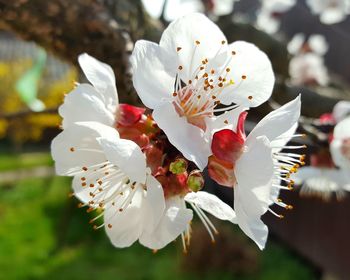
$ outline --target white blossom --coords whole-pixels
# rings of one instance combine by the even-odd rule
[[[235,216],[234,210],[215,196],[204,191],[180,193],[166,197],[163,190],[164,186],[151,174],[151,170],[146,165],[146,158],[137,144],[129,140],[121,139],[116,128],[117,116],[119,106],[115,79],[112,69],[107,65],[86,54],[79,55],[79,62],[86,76],[92,84],[80,84],[64,98],[64,103],[59,107],[59,112],[63,119],[62,126],[63,130],[52,142],[51,150],[55,165],[57,174],[65,176],[73,176],[73,195],[81,201],[80,206],[88,207],[87,212],[96,211],[100,213],[89,222],[96,223],[103,217],[104,222],[93,227],[96,229],[104,227],[113,245],[117,247],[126,247],[138,240],[142,245],[155,250],[162,248],[179,236],[182,237],[185,251],[190,239],[190,222],[193,216],[192,210],[186,208],[186,201],[190,204],[200,218],[207,229],[212,239],[217,231],[203,210],[223,220],[232,220]]]
[[[318,34],[311,35],[306,42],[304,34],[299,33],[294,36],[287,46],[289,53],[293,55],[289,64],[289,72],[291,79],[291,83],[294,85],[315,85],[326,86],[329,82],[329,77],[327,68],[326,68],[323,55],[327,52],[329,47],[327,42],[323,36]]]
[[[333,116],[337,123],[341,121],[347,117],[350,113],[350,101],[339,101],[334,107],[332,112]]]
[[[320,166],[310,166],[301,168],[299,172],[293,177],[296,183],[302,185],[301,194],[308,195],[316,195],[328,200],[334,192],[339,200],[344,196],[346,191],[350,191],[350,117],[346,117],[337,124],[334,129],[333,138],[330,144],[331,160],[336,166],[332,167]],[[336,112],[338,109],[334,108]]]
[[[319,15],[320,21],[324,24],[334,24],[343,21],[350,13],[350,0],[307,0],[306,2],[310,9],[313,14]]]
[[[153,110],[153,117],[159,126],[165,133],[172,144],[188,159],[196,163],[202,171],[207,164],[207,159],[210,154],[210,132],[207,127],[215,117],[214,113],[234,108],[238,105],[229,106],[234,103],[244,107],[255,107],[266,101],[270,97],[274,82],[274,76],[270,62],[266,55],[254,45],[240,41],[228,45],[224,35],[217,26],[202,14],[192,14],[180,18],[170,24],[163,34],[159,44],[141,40],[136,43],[131,59],[133,70],[133,82],[139,96],[144,104]],[[218,109],[219,103],[230,107]]]
[[[296,3],[296,0],[261,0],[261,7],[257,13],[257,19],[256,24],[258,28],[270,34],[274,34],[279,30],[280,24],[280,19],[283,13],[285,13],[291,9]]]
[[[297,126],[298,119],[300,115],[300,96],[276,110],[270,113],[260,121],[246,138],[243,125],[245,115],[241,114],[240,119],[235,129],[224,130],[217,132],[214,136],[212,149],[215,157],[222,161],[225,161],[232,164],[232,168],[227,171],[232,173],[225,185],[229,187],[233,187],[234,195],[234,208],[236,217],[232,222],[237,223],[244,232],[258,245],[260,249],[264,248],[267,238],[268,232],[268,228],[260,219],[265,212],[269,211],[279,217],[283,217],[270,209],[270,206],[275,203],[284,208],[291,209],[291,206],[284,203],[278,198],[280,189],[292,189],[292,180],[289,179],[289,175],[297,171],[299,165],[303,163],[304,157],[294,152],[281,152],[282,149],[296,149],[303,148],[303,146],[290,146],[286,145],[290,139],[299,135],[294,134]],[[209,161],[209,173],[210,175],[213,167],[215,176],[215,169],[216,165],[211,165],[211,161]],[[219,169],[219,179],[222,169]],[[230,144],[236,142],[234,146]]]
[[[156,18],[160,18],[164,8],[164,18],[168,21],[172,21],[180,17],[191,13],[198,12],[205,13],[206,8],[202,0],[170,0],[166,1],[162,0],[141,0],[146,10],[152,17]],[[226,15],[231,13],[234,7],[235,2],[237,2],[240,0],[207,0],[207,9],[212,16],[219,16]]]

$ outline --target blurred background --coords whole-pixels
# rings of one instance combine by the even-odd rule
[[[88,222],[91,218],[85,209],[77,209],[77,200],[69,197],[71,178],[55,177],[49,142],[59,133],[60,118],[56,110],[66,94],[74,87],[74,83],[85,81],[77,65],[77,56],[84,51],[111,65],[115,72],[121,102],[140,104],[133,87],[128,59],[136,40],[145,39],[157,42],[170,21],[186,13],[195,11],[205,13],[220,26],[230,42],[244,40],[254,43],[267,53],[272,62],[276,77],[276,84],[271,100],[250,112],[249,121],[253,124],[267,113],[302,93],[302,116],[299,130],[309,135],[301,141],[307,145],[307,162],[312,165],[312,156],[328,148],[328,136],[336,123],[323,115],[332,113],[334,105],[341,100],[350,100],[350,16],[350,0],[296,0],[101,0],[0,0],[0,279],[84,279],[96,277],[100,279],[332,279],[350,279],[350,200],[345,190],[340,197],[338,191],[319,192],[311,196],[300,196],[299,189],[282,193],[283,200],[295,207],[292,211],[283,211],[284,219],[279,219],[269,213],[263,216],[271,231],[266,249],[262,252],[234,226],[214,221],[220,233],[213,245],[201,224],[194,221],[192,243],[188,253],[184,255],[179,240],[155,253],[137,244],[127,249],[114,249],[103,230],[94,231]],[[206,188],[215,193],[228,203],[232,203],[231,191],[214,185],[208,178]]]

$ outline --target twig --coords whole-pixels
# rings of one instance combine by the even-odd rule
[[[26,110],[20,111],[14,113],[4,114],[0,114],[0,119],[4,119],[8,120],[25,117],[29,115],[33,115],[44,114],[44,113],[49,114],[57,114],[58,112],[58,107],[53,107],[55,108],[48,108],[44,110],[39,112],[35,112],[30,110]]]

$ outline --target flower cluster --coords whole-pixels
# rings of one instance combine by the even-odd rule
[[[301,33],[297,33],[288,44],[288,51],[293,56],[289,64],[289,72],[291,79],[291,83],[295,85],[307,85],[312,86],[314,85],[327,86],[329,82],[329,75],[324,60],[324,56],[327,52],[329,47],[327,41],[322,35],[316,34],[310,35],[307,41],[305,39],[305,35]]]
[[[282,19],[284,15],[296,5],[301,4],[296,0],[260,0],[261,6],[259,10],[257,10],[256,26],[267,33],[273,34],[279,31]],[[306,0],[306,3],[310,10],[311,14],[319,16],[320,22],[327,25],[331,24],[335,24],[344,21],[350,13],[350,0]]]
[[[296,0],[261,0],[261,8],[257,12],[257,17],[256,24],[258,28],[270,34],[274,34],[279,30],[280,26],[280,21],[284,14],[290,10],[296,3]]]
[[[350,0],[307,0],[306,2],[310,9],[312,14],[319,15],[320,21],[324,24],[335,24],[340,22],[346,19],[346,18],[350,13]]]
[[[324,141],[320,141],[320,147],[310,155],[310,166],[303,167],[293,178],[297,184],[302,184],[300,194],[307,196],[319,196],[325,200],[329,200],[334,192],[338,200],[343,198],[346,191],[350,191],[350,115],[350,102],[346,101],[340,101],[335,106],[331,114],[325,114],[320,117],[316,126],[326,134]]]
[[[206,12],[212,17],[216,17],[230,14],[232,11],[236,2],[238,2],[241,0],[166,0],[155,0],[151,1],[147,0],[142,0],[142,3],[147,12],[154,18],[160,18],[162,15],[166,21],[171,21],[181,16],[192,13],[197,12],[205,13]]]
[[[190,14],[171,23],[164,32],[159,44],[141,40],[137,42],[131,56],[134,87],[147,109],[119,103],[114,74],[109,66],[85,54],[79,56],[80,66],[91,84],[80,84],[66,96],[59,112],[63,119],[62,132],[52,141],[52,152],[58,174],[73,176],[73,193],[81,202],[79,206],[87,206],[87,212],[97,211],[97,216],[90,221],[95,229],[103,227],[115,247],[126,247],[138,240],[142,245],[155,250],[162,248],[175,239],[181,237],[185,251],[190,241],[191,233],[190,223],[195,212],[206,228],[213,241],[216,230],[206,213],[238,225],[262,250],[265,246],[268,230],[260,218],[267,210],[281,217],[269,208],[275,203],[287,209],[291,209],[290,205],[284,204],[278,197],[280,189],[291,189],[292,181],[288,178],[303,162],[303,157],[295,153],[282,152],[284,148],[295,149],[301,146],[286,146],[290,138],[294,137],[300,112],[300,97],[266,115],[246,138],[244,124],[248,108],[259,106],[270,97],[274,83],[274,76],[270,62],[266,55],[254,45],[240,41],[228,44],[224,35],[217,26],[202,14]],[[234,207],[229,206],[214,195],[202,190],[205,183],[202,171],[207,167],[211,178],[220,184],[232,188],[234,195]]]

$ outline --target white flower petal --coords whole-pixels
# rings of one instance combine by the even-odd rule
[[[333,8],[329,8],[325,10],[320,14],[320,21],[325,24],[334,24],[343,21],[346,17],[347,15],[341,9]]]
[[[298,121],[300,114],[301,101],[300,100],[300,94],[298,97],[279,108],[271,112],[261,120],[251,132],[248,136],[246,142],[248,146],[251,140],[252,142],[258,136],[263,135],[267,137],[271,141],[275,140],[279,136],[291,130],[295,125]]]
[[[248,151],[244,153],[238,161],[235,168],[235,172],[237,180],[237,184],[234,189],[234,208],[237,218],[237,222],[241,229],[252,239],[256,242],[260,249],[263,249],[267,238],[268,230],[260,218],[268,209],[270,204],[272,203],[272,182],[274,175],[274,167],[268,140],[266,137],[258,137],[255,142],[248,146]]]
[[[237,41],[229,45],[231,60],[228,67],[231,71],[227,73],[226,80],[233,83],[224,88],[221,95],[218,97],[223,104],[231,104],[232,102],[247,107],[256,107],[268,100],[272,93],[275,79],[271,63],[265,53],[258,49],[255,45],[241,41]],[[231,50],[236,53],[233,55],[231,54]]]
[[[166,56],[158,45],[148,41],[140,40],[136,42],[131,58],[131,62],[133,69],[133,84],[142,102],[148,107],[152,109],[156,107],[161,103],[163,98],[169,98],[172,94],[174,90],[175,72],[169,73],[165,70],[166,64],[170,69],[172,65],[173,71],[176,71],[177,67],[175,62],[168,59],[163,61],[162,58],[166,58]]]
[[[339,167],[347,169],[350,169],[350,161],[348,157],[346,156],[342,150],[344,143],[343,141],[346,139],[350,139],[350,117],[347,117],[336,125],[334,129],[334,135],[333,133],[334,138],[332,141],[330,145],[330,149],[333,161]]]
[[[299,33],[295,34],[290,42],[288,43],[287,48],[287,49],[290,54],[294,54],[294,55],[298,53],[301,49],[305,41],[305,35],[302,33]]]
[[[320,16],[320,21],[325,24],[332,24],[337,23],[343,20],[349,12],[350,6],[350,2],[347,0],[307,0],[306,2],[307,4],[310,8],[312,13],[315,14],[319,14]]]
[[[227,220],[232,222],[236,222],[236,215],[233,209],[228,205],[222,201],[216,196],[203,191],[197,192],[191,192],[187,194],[184,198],[186,202],[192,203],[219,219],[223,220]]]
[[[111,138],[117,139],[119,137],[117,131],[113,128],[96,123],[90,122],[92,123],[77,123],[68,127],[52,140],[51,149],[52,156],[55,162],[56,170],[57,174],[62,175],[71,175],[77,172],[81,171],[82,167],[102,163],[107,160],[105,155],[104,155],[100,146],[96,140],[97,137],[101,137],[101,132]]]
[[[325,199],[330,199],[333,193],[339,199],[344,197],[345,193],[348,189],[350,178],[348,173],[349,172],[341,169],[329,168],[303,167],[293,177],[298,184],[303,183],[300,190],[300,195],[307,195],[320,196]]]
[[[234,208],[236,211],[236,205],[241,204],[247,216],[260,216],[266,212],[271,201],[271,197],[270,197],[272,185],[272,181],[274,177],[274,165],[271,153],[270,143],[266,137],[260,136],[247,147],[247,151],[243,153],[239,160],[236,162],[235,173],[237,181],[237,185],[234,189],[235,191],[234,204]]]
[[[180,117],[171,103],[165,103],[161,106],[156,108],[153,112],[153,117],[157,124],[166,134],[171,144],[175,146],[187,159],[193,161],[202,171],[206,166],[208,161],[208,157],[211,153],[208,140],[204,138],[204,132],[200,128],[188,123],[185,117]]]
[[[221,16],[230,14],[233,10],[234,6],[234,3],[240,0],[222,0],[218,1],[215,1],[215,3],[213,9],[213,14],[217,16]]]
[[[332,157],[333,162],[334,160],[335,165],[341,168],[350,169],[350,160],[346,157],[344,155],[341,149],[342,149],[343,144],[343,140],[339,139],[335,139],[331,142],[330,147],[330,149]]]
[[[289,73],[291,77],[291,83],[295,85],[303,85],[311,81],[315,81],[317,83],[322,86],[326,86],[329,82],[329,77],[327,69],[324,63],[324,58],[317,54],[310,52],[304,53],[294,56],[290,61],[289,66]]]
[[[337,122],[339,122],[345,118],[346,116],[350,114],[350,101],[340,101],[334,106],[333,111],[333,116]]]
[[[286,145],[290,140],[295,133],[297,129],[298,125],[298,123],[295,123],[291,128],[282,134],[276,139],[271,141],[271,146],[277,147],[279,148],[273,148],[273,152],[278,152],[282,150],[283,149],[282,147],[286,146]]]
[[[350,180],[350,176],[348,174],[347,178],[347,182],[344,186],[343,184],[343,189],[346,191],[350,192],[350,182],[349,184]]]
[[[112,68],[108,65],[99,61],[85,53],[79,56],[78,59],[80,65],[83,71],[87,78],[92,84],[96,89],[98,91],[103,95],[108,103],[113,105],[117,106],[118,102],[118,98],[116,86],[115,77]]]
[[[265,213],[272,202],[273,195],[272,188],[272,180],[274,176],[273,162],[271,156],[271,150],[268,141],[266,137],[259,137],[254,144],[248,147],[248,151],[237,161],[235,172],[238,184],[234,189],[234,207],[237,218],[237,223],[246,234],[256,242],[260,249],[263,249],[267,238],[268,230],[259,217]]]
[[[146,180],[146,184],[147,188],[145,203],[146,205],[144,213],[144,230],[150,234],[152,234],[158,225],[160,221],[164,214],[165,206],[165,201],[163,189],[161,185],[153,176],[149,175]]]
[[[267,239],[268,233],[268,227],[261,221],[260,217],[256,216],[250,217],[252,216],[247,215],[242,206],[244,205],[238,205],[235,209],[237,217],[237,222],[243,232],[257,244],[260,250],[264,250]]]
[[[88,121],[94,121],[102,123],[106,125],[112,126],[115,121],[115,110],[117,109],[111,111],[107,106],[103,97],[95,88],[88,84],[81,84],[71,92],[65,97],[64,102],[59,108],[59,113],[63,118],[62,126],[65,128],[75,122]]]
[[[93,131],[94,135],[99,135],[95,137],[101,137],[107,139],[111,141],[116,141],[119,139],[119,135],[118,131],[114,128],[103,124],[98,122],[88,121],[90,122],[78,122],[74,124],[80,126],[81,126]]]
[[[177,66],[181,65],[183,68],[180,73],[181,78],[186,82],[191,79],[195,78],[191,76],[201,64],[202,60],[206,58],[210,61],[219,51],[223,46],[222,41],[226,42],[226,38],[216,24],[215,24],[202,14],[197,13],[193,13],[179,18],[171,23],[169,25],[164,31],[159,44],[162,49],[166,52],[169,59],[177,63],[176,68],[169,71],[177,71]],[[177,48],[181,48],[181,50],[177,52]],[[200,44],[195,44],[197,40]]]
[[[160,17],[162,13],[163,7],[165,0],[151,0],[153,1],[145,0],[141,0],[142,3],[145,9],[150,16],[157,19],[158,18]]]
[[[270,11],[261,10],[258,14],[256,24],[259,29],[269,34],[273,34],[277,32],[279,30],[280,24],[280,20],[275,17],[272,16]]]
[[[324,36],[319,34],[314,34],[310,36],[308,40],[308,43],[312,51],[322,56],[323,55],[328,51],[329,46]]]
[[[135,194],[132,201],[124,211],[119,211],[117,207],[107,207],[104,213],[105,228],[106,232],[112,243],[115,247],[122,248],[130,246],[139,238],[142,233],[143,227],[143,207],[144,203],[143,190],[142,188],[138,188],[135,190]],[[108,225],[112,225],[111,229]]]
[[[266,10],[272,12],[282,13],[286,12],[296,4],[297,0],[262,0],[262,6],[263,10]]]
[[[167,4],[165,8],[164,18],[168,21],[172,21],[178,18],[179,17],[192,13],[197,12],[204,12],[204,7],[202,2],[197,0],[170,0],[172,1],[167,1]]]
[[[271,188],[270,198],[270,202],[269,205],[274,205],[278,199],[280,194],[280,191],[282,191],[278,188]]]
[[[146,179],[146,159],[139,146],[134,142],[130,140],[123,139],[119,139],[116,141],[111,141],[105,138],[98,138],[97,140],[100,144],[103,149],[108,160],[112,163],[117,166],[133,181],[140,183],[145,183]]]
[[[350,116],[349,116],[337,124],[334,129],[334,138],[337,139],[345,139],[350,137]]]
[[[166,201],[166,208],[165,213],[160,222],[158,226],[152,234],[145,232],[142,235],[139,240],[141,244],[152,249],[161,249],[169,243],[174,240],[182,233],[186,230],[189,224],[193,217],[193,212],[189,209],[185,208],[184,202],[179,198],[175,197],[176,198],[171,198]]]
[[[342,175],[340,171],[334,168],[318,168],[310,166],[300,168],[296,174],[293,174],[292,178],[296,184],[305,184],[309,190],[307,191],[321,192],[319,193],[327,192],[337,191],[343,182],[341,181]]]
[[[206,119],[207,131],[211,134],[210,138],[211,140],[213,134],[218,131],[221,130],[225,129],[229,129],[235,132],[237,132],[236,131],[239,115],[244,111],[248,109],[241,106],[237,107],[237,108],[227,111],[224,113],[216,117],[208,118]]]

